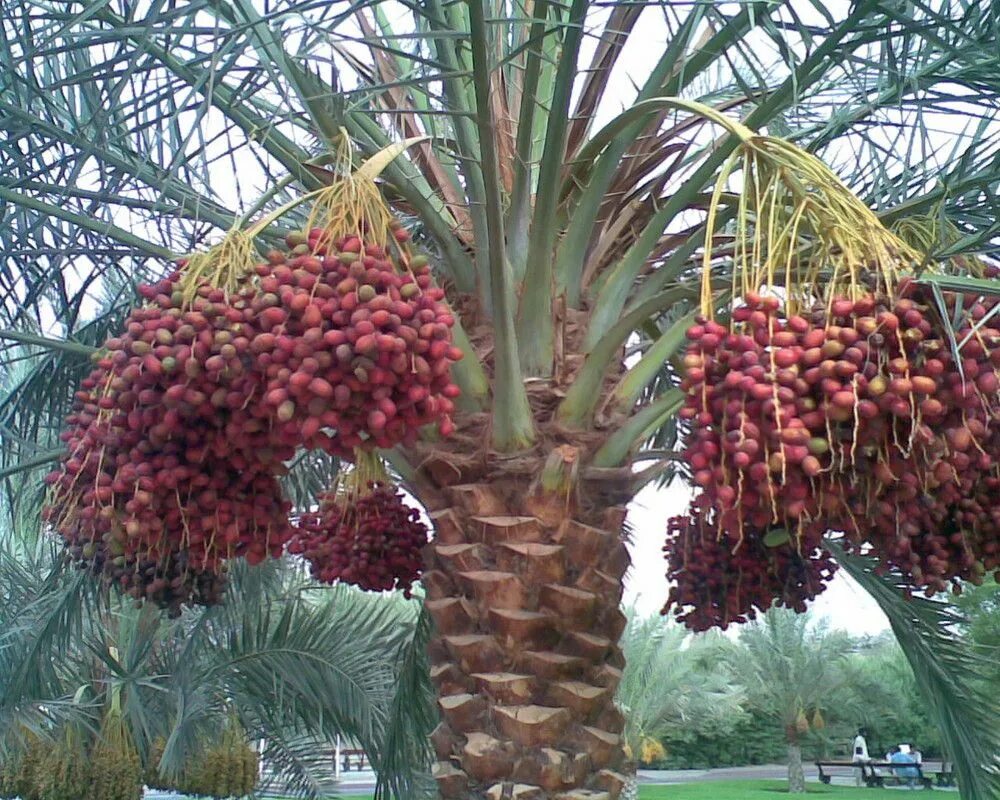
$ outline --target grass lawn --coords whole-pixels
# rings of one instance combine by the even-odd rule
[[[639,795],[640,800],[779,800],[783,796],[787,796],[787,781],[709,781],[696,783],[660,786],[641,785]],[[828,797],[832,800],[885,800],[896,795],[883,789],[873,789],[838,786],[828,786],[816,783],[807,783],[808,797]],[[355,795],[344,795],[351,800],[370,800],[369,796]]]
[[[779,800],[783,795],[787,797],[787,781],[712,781],[707,782],[662,786],[640,786],[639,800]],[[838,800],[885,800],[888,792],[884,789],[874,789],[839,786],[828,786],[817,783],[807,783],[809,797],[823,796]]]

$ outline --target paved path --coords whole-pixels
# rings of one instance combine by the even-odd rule
[[[638,775],[640,783],[661,784],[671,784],[726,780],[759,780],[782,779],[787,777],[787,767],[783,765],[755,765],[751,766],[697,770],[639,770]],[[818,781],[818,774],[815,765],[804,765],[806,779],[810,781]]]

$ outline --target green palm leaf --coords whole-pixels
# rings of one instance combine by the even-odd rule
[[[709,671],[702,668],[705,663],[717,664],[724,659],[726,648],[721,638],[712,635],[692,637],[683,627],[658,616],[640,620],[633,614],[621,639],[627,665],[618,692],[618,702],[626,716],[626,739],[634,755],[638,758],[643,740],[690,737],[718,728],[734,725],[743,715],[744,692],[721,670]]]
[[[137,610],[106,599],[85,573],[69,570],[54,545],[45,541],[29,553],[4,536],[0,545],[0,626],[0,751],[17,747],[24,728],[47,736],[53,725],[72,720],[97,730],[101,709],[113,694],[120,697],[123,714],[143,754],[161,737],[167,742],[159,767],[162,775],[176,775],[232,709],[253,739],[265,739],[274,777],[305,798],[329,790],[330,762],[317,757],[317,742],[328,746],[338,736],[361,743],[395,797],[414,797],[428,763],[424,736],[433,724],[434,707],[422,660],[428,622],[418,620],[414,604],[342,588],[315,591],[296,570],[274,564],[232,570],[229,605],[189,613],[177,620],[165,620],[151,608]]]
[[[981,681],[988,676],[989,663],[975,653],[957,633],[961,618],[948,603],[919,596],[904,598],[905,581],[892,573],[879,575],[873,559],[848,554],[834,545],[838,561],[847,573],[873,597],[888,618],[893,631],[914,673],[918,687],[930,713],[940,729],[961,789],[962,797],[968,800],[988,800],[1000,793],[1000,734],[995,723],[1000,714],[1000,706],[995,691]]]

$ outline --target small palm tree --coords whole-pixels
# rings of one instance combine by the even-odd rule
[[[717,257],[720,290],[729,285],[725,235],[704,241],[705,192],[737,141],[684,110],[677,95],[788,136],[840,165],[845,181],[889,223],[907,214],[939,212],[963,230],[959,250],[989,248],[998,226],[990,205],[1000,178],[992,124],[997,118],[996,30],[986,3],[857,1],[838,18],[822,1],[662,4],[479,0],[406,4],[296,0],[54,4],[41,0],[5,0],[0,103],[6,135],[1,142],[0,335],[29,349],[5,351],[3,368],[24,357],[24,369],[0,399],[4,477],[56,458],[56,430],[88,353],[119,325],[137,280],[166,271],[166,261],[302,189],[318,186],[315,170],[345,129],[363,154],[417,133],[431,136],[384,171],[386,196],[399,213],[418,220],[458,319],[456,341],[466,354],[453,375],[463,392],[456,435],[385,454],[430,513],[437,534],[425,576],[426,606],[437,627],[429,652],[443,720],[434,737],[440,792],[447,797],[550,797],[565,791],[619,791],[626,778],[622,717],[613,700],[623,664],[618,639],[627,622],[619,607],[628,557],[622,539],[626,506],[643,484],[672,473],[681,395],[676,357],[699,299],[700,249]],[[970,111],[980,123],[939,139],[931,133],[938,116]],[[635,87],[624,73],[626,55],[649,52]],[[275,243],[281,231],[262,231],[261,247]]]
[[[830,632],[813,624],[809,617],[788,611],[771,610],[759,622],[748,626],[740,632],[740,648],[733,652],[731,667],[740,677],[747,690],[749,703],[761,712],[777,720],[784,732],[787,746],[789,792],[805,793],[801,743],[818,711],[837,707],[847,675],[842,669],[851,641],[846,635]]]
[[[102,601],[88,575],[67,571],[61,557],[47,541],[30,556],[0,548],[0,583],[6,592],[0,618],[4,633],[0,659],[0,750],[16,753],[28,730],[44,741],[69,725],[96,735],[103,712],[113,698],[149,771],[172,779],[197,758],[233,713],[252,740],[263,740],[271,777],[290,790],[310,795],[328,787],[332,774],[331,743],[339,734],[361,743],[388,786],[399,792],[412,791],[423,763],[423,749],[406,742],[423,739],[431,727],[431,697],[421,656],[427,633],[414,604],[398,599],[370,598],[346,587],[316,598],[300,575],[287,569],[235,570],[231,589],[240,600],[215,609],[189,613],[177,620],[162,620],[152,608],[136,609]],[[405,686],[405,701],[396,695]]]
[[[621,644],[626,660],[626,667],[618,690],[617,701],[625,716],[625,741],[629,750],[637,760],[645,761],[644,752],[664,753],[661,741],[672,733],[676,739],[695,735],[699,732],[730,728],[742,715],[743,692],[724,672],[705,668],[707,664],[721,658],[725,648],[723,640],[712,634],[693,636],[681,626],[659,616],[642,619],[633,614],[622,636]]]

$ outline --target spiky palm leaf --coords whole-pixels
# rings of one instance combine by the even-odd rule
[[[633,615],[622,637],[626,666],[618,692],[618,701],[626,717],[626,740],[635,757],[639,757],[642,741],[649,739],[659,741],[671,733],[677,738],[732,725],[742,717],[743,692],[721,670],[705,671],[703,665],[723,658],[724,648],[720,639],[713,635],[693,637],[689,642],[690,633],[679,624],[658,616],[642,619]]]
[[[939,728],[952,760],[963,798],[971,800],[987,800],[1000,794],[1000,734],[994,722],[1000,715],[1000,702],[989,680],[991,663],[976,652],[957,632],[962,619],[954,608],[941,600],[917,596],[904,598],[905,579],[891,573],[880,575],[873,559],[847,554],[838,548],[837,557],[845,571],[873,597],[887,617],[894,633],[912,669],[929,711]]]
[[[0,549],[0,584],[3,588],[0,645],[0,751],[18,747],[24,729],[48,735],[55,725],[73,720],[97,730],[101,709],[113,694],[120,697],[122,711],[142,754],[159,738],[166,742],[160,766],[166,775],[176,775],[233,710],[253,739],[265,739],[273,776],[303,796],[316,796],[329,780],[330,764],[316,761],[316,742],[331,742],[338,734],[363,743],[387,787],[401,796],[420,779],[427,758],[422,746],[430,703],[413,690],[401,704],[397,688],[403,675],[413,686],[414,654],[422,651],[423,636],[414,604],[339,589],[314,596],[300,574],[277,566],[233,570],[230,603],[222,608],[190,613],[175,621],[164,620],[151,608],[138,610],[105,601],[85,573],[67,572],[60,556],[47,541],[35,557],[12,553],[7,539]]]

